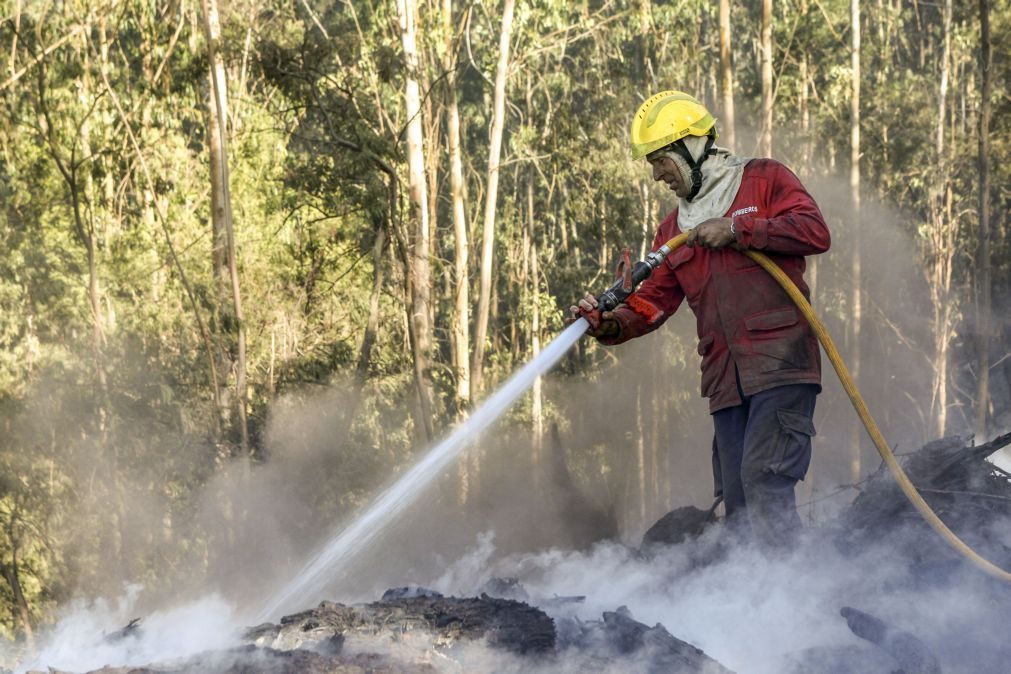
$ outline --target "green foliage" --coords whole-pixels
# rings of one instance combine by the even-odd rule
[[[1,633],[9,637],[25,634],[15,593],[22,592],[30,623],[44,623],[74,593],[115,593],[124,578],[163,588],[212,571],[215,546],[230,535],[199,519],[204,490],[234,465],[236,424],[216,409],[212,370],[226,297],[212,262],[208,122],[208,56],[198,8],[188,4],[128,2],[19,4],[0,29],[4,88],[0,93],[0,494]],[[333,462],[312,479],[309,528],[351,511],[421,446],[408,321],[407,275],[413,232],[407,194],[403,55],[394,3],[318,1],[298,4],[255,0],[222,7],[221,55],[228,79],[230,184],[248,353],[248,395],[253,464],[271,463],[270,423],[304,404],[322,386],[353,392]],[[695,91],[718,112],[718,30],[715,4],[698,0],[671,3],[538,1],[517,3],[496,226],[495,306],[487,345],[490,380],[502,380],[562,326],[563,310],[586,289],[604,285],[625,245],[637,256],[672,203],[651,194],[648,173],[628,157],[627,121],[641,98],[662,87]],[[437,2],[419,11],[420,72],[433,219],[433,357],[426,374],[434,384],[439,429],[455,419],[453,232],[446,130],[447,68],[454,68],[462,129],[472,300],[476,291],[500,14],[497,3],[457,3],[447,36]],[[899,2],[864,7],[862,102],[865,189],[898,210],[925,263],[936,258],[937,159],[934,152],[942,29],[936,4]],[[776,153],[808,180],[847,169],[850,117],[849,2],[775,4]],[[979,33],[973,6],[958,5],[954,20],[949,98],[944,127],[955,245],[954,286],[974,281]],[[760,107],[759,14],[735,6],[732,26],[740,152],[748,155]],[[995,79],[991,184],[1011,183],[1011,118],[1007,93],[1011,10],[994,7]],[[621,437],[597,438],[570,460],[574,475],[622,506],[634,470]],[[694,381],[693,345],[675,340],[659,358],[645,395],[665,396],[653,410],[663,420],[697,417],[693,386],[665,390],[666,380]],[[995,296],[1011,287],[1010,244],[1003,225],[1011,193],[997,186],[993,198]],[[559,366],[564,374],[603,382],[613,375],[611,355],[585,343]],[[822,288],[821,301],[830,319],[843,324],[850,310],[848,288]],[[373,289],[378,292],[375,341],[366,360],[361,353]],[[550,398],[543,421],[578,427]],[[215,371],[223,394],[234,400],[235,372]],[[529,400],[510,419],[518,428],[533,422]],[[801,100],[807,100],[807,132],[802,133]],[[295,430],[284,442],[306,441]]]

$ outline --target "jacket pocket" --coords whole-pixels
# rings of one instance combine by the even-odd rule
[[[798,318],[796,309],[792,307],[786,307],[784,308],[768,311],[746,318],[744,322],[747,329],[754,332],[770,331],[788,327],[794,325],[798,322]]]
[[[694,306],[698,301],[706,280],[700,277],[699,264],[691,265],[696,255],[695,248],[682,247],[667,257],[664,261],[668,268],[673,272],[685,295],[688,299],[690,305]]]
[[[784,307],[766,311],[747,317],[743,321],[745,329],[742,336],[747,346],[751,361],[749,369],[758,372],[776,372],[786,370],[805,370],[810,368],[812,364],[806,337],[805,325],[800,322],[796,308]]]
[[[816,436],[816,430],[812,420],[803,414],[787,409],[778,409],[777,415],[781,425],[784,429],[811,437]]]

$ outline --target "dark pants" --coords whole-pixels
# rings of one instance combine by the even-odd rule
[[[789,547],[802,525],[796,510],[794,488],[797,481],[804,478],[811,459],[811,437],[816,433],[812,421],[819,386],[810,384],[796,384],[777,387],[749,396],[742,395],[743,404],[713,413],[715,432],[713,452],[713,465],[717,496],[722,495],[729,522],[745,525],[749,522],[752,534],[759,544],[766,548]]]

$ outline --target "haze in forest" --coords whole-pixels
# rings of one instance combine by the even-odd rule
[[[4,5],[0,50],[0,344],[0,629],[13,662],[31,652],[41,631],[73,606],[116,601],[141,586],[130,607],[143,614],[215,595],[239,616],[481,399],[556,334],[571,300],[608,282],[623,245],[640,257],[670,204],[627,153],[628,121],[643,98],[665,87],[691,91],[715,111],[723,143],[743,155],[771,155],[791,166],[816,197],[833,233],[833,248],[808,268],[815,302],[891,443],[901,452],[948,433],[992,436],[1011,427],[1009,308],[1008,171],[1008,8],[943,3],[764,3],[749,9],[725,2],[492,5],[342,2],[109,2]],[[693,319],[685,307],[659,333],[612,350],[584,341],[361,563],[366,571],[333,592],[361,598],[390,585],[437,573],[493,530],[497,556],[582,547],[603,536],[634,543],[652,521],[676,505],[709,506],[711,425],[700,397]],[[812,472],[797,496],[805,521],[824,522],[879,465],[831,371],[824,370]]]

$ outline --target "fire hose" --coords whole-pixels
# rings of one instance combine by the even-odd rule
[[[855,410],[881,457],[903,493],[923,518],[947,544],[981,570],[992,577],[1011,583],[1011,574],[984,558],[952,532],[922,497],[892,452],[855,383],[840,353],[824,325],[816,314],[805,296],[781,268],[763,253],[753,250],[741,250],[773,277],[786,292],[810,324],[840,380]],[[635,288],[651,274],[668,255],[683,245],[688,237],[686,232],[669,240],[645,259],[632,266],[626,258],[619,267],[619,273],[622,277],[598,297],[598,308],[602,311],[611,311],[631,295]]]

